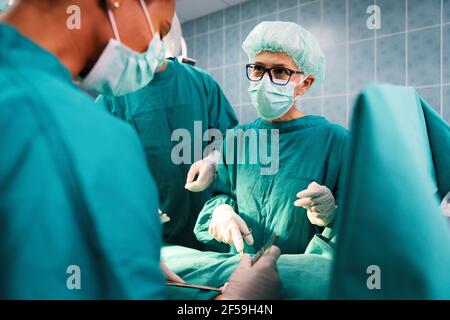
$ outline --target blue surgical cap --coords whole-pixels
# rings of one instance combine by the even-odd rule
[[[303,28],[299,25],[291,22],[273,21],[264,21],[259,24],[249,33],[242,46],[244,51],[248,57],[250,62],[254,62],[255,56],[264,51],[275,52],[284,52],[293,59],[296,64],[306,75],[310,74],[315,76],[316,80],[315,84],[319,83],[323,80],[325,71],[325,58],[317,39],[308,31]]]

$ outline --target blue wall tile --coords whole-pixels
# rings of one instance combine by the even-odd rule
[[[444,59],[443,63],[444,63],[443,69],[444,73],[444,83],[450,83],[450,25],[448,25],[444,27],[444,41],[443,45],[444,53]],[[449,9],[450,11],[450,6]]]
[[[440,114],[441,103],[440,98],[440,87],[433,87],[431,88],[418,88],[417,90],[420,96],[436,111]]]
[[[209,73],[218,83],[222,88],[224,83],[223,78],[223,69],[221,68],[217,69],[213,69],[209,71]]]
[[[377,78],[378,82],[385,82],[400,85],[405,85],[405,76],[406,72],[405,59],[405,34],[401,34],[378,39],[377,42]]]
[[[450,22],[450,0],[444,0],[444,22]]]
[[[241,42],[239,34],[240,30],[239,29],[239,25],[234,25],[225,29],[225,65],[236,64],[240,60]]]
[[[193,58],[197,57],[196,56],[195,49],[195,38],[193,37],[189,37],[191,38],[185,38],[187,49],[187,53],[188,57]]]
[[[202,34],[196,37],[195,42],[195,57],[194,57],[197,61],[197,66],[205,70],[208,66],[208,34],[206,33],[207,34]]]
[[[384,35],[393,33],[402,32],[405,30],[406,8],[406,0],[377,0],[377,4],[381,10],[381,29],[376,31],[380,35]]]
[[[249,93],[248,94],[248,89],[250,85],[250,81],[248,79],[246,75],[245,64],[241,64],[239,68],[240,85],[241,89],[240,91],[241,95],[240,96],[240,102],[243,104],[249,104],[251,103],[251,99]]]
[[[408,33],[408,63],[409,85],[416,86],[440,84],[440,27],[429,29]]]
[[[246,104],[241,107],[241,123],[247,123],[252,121],[259,117],[258,116],[256,109],[250,104]]]
[[[251,0],[241,4],[241,20],[247,20],[252,19],[258,16],[258,13],[257,0]]]
[[[223,32],[222,30],[218,30],[211,33],[209,33],[209,50],[208,67],[211,68],[215,68],[219,67],[223,65]]]
[[[374,40],[368,40],[349,45],[349,93],[357,93],[362,89],[368,84],[374,81]]]
[[[450,123],[450,86],[444,86],[443,91],[444,91],[443,104],[443,115],[446,120]]]
[[[374,37],[375,32],[367,27],[367,19],[370,17],[367,13],[367,9],[369,6],[374,4],[374,0],[349,0],[348,5],[349,15],[348,19],[349,25],[349,39],[350,41],[366,39]]]
[[[277,0],[258,0],[259,13],[260,17],[262,15],[268,15],[273,13],[277,11]]]
[[[324,95],[328,95],[345,94],[347,91],[346,83],[347,75],[347,66],[346,62],[347,46],[345,45],[335,45],[333,46],[327,46],[323,48],[324,54],[326,58],[326,72],[324,82]]]
[[[314,98],[304,99],[300,98],[298,101],[297,106],[298,110],[308,115],[321,115],[321,98]]]
[[[299,0],[300,4],[303,4],[316,1],[317,0]]]
[[[240,5],[235,5],[225,10],[225,24],[228,25],[239,23],[240,19]]]
[[[258,17],[258,23],[265,21],[278,21],[278,17],[277,13],[273,13],[273,14],[261,16]]]
[[[299,19],[298,21],[301,26],[314,33],[313,30],[315,31],[315,36],[320,36],[321,22],[321,6],[320,2],[314,2],[304,5],[300,6],[299,11]]]
[[[219,11],[210,15],[209,16],[209,31],[221,28],[223,27],[224,16],[223,11]]]
[[[195,32],[194,31],[194,21],[190,21],[183,24],[182,25],[182,33],[184,38],[192,37],[193,36]]]
[[[441,0],[408,0],[408,28],[411,29],[424,27],[439,24],[441,15],[440,8],[441,10]]]
[[[278,5],[278,10],[281,11],[285,9],[294,7],[298,5],[298,0],[279,0]]]
[[[229,66],[225,68],[224,88],[223,88],[225,93],[231,104],[238,104],[240,99],[240,95],[239,74],[239,66]]]
[[[201,34],[207,32],[208,32],[209,24],[209,16],[205,16],[195,20],[195,30],[196,34]]]
[[[295,6],[294,8],[289,9],[279,12],[279,16],[278,17],[280,21],[284,21],[298,23],[298,10]]]
[[[340,124],[342,126],[347,127],[347,115],[346,111],[347,107],[347,97],[334,97],[332,98],[324,98],[323,111],[323,115],[330,121],[334,123]]]
[[[333,43],[344,43],[346,40],[346,0],[323,0],[323,20],[327,24],[323,26],[322,35],[322,44]]]

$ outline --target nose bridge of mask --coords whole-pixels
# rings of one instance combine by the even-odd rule
[[[257,84],[258,87],[262,87],[261,86],[265,87],[265,90],[276,94],[283,90],[287,87],[285,86],[281,86],[276,84],[271,81],[269,76],[266,74]]]
[[[113,30],[113,34],[114,34],[116,40],[122,43],[115,19],[111,9],[108,8],[108,14],[111,25]],[[155,35],[155,33],[153,25],[151,20],[150,15],[146,6],[144,0],[140,0],[140,4],[144,13],[146,20],[151,32],[153,38]]]

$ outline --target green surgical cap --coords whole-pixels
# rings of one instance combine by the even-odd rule
[[[247,55],[250,62],[254,62],[255,56],[264,51],[275,52],[283,52],[290,56],[296,64],[306,75],[310,74],[316,77],[315,85],[321,83],[324,77],[325,70],[325,58],[317,39],[308,31],[303,28],[299,25],[291,22],[273,21],[264,21],[257,25],[249,34],[243,43],[242,48]]]

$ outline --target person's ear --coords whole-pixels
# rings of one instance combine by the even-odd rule
[[[300,96],[305,94],[311,87],[315,81],[315,77],[313,75],[309,75],[303,82],[302,85],[301,85],[296,88],[296,93],[295,91],[296,96]]]

